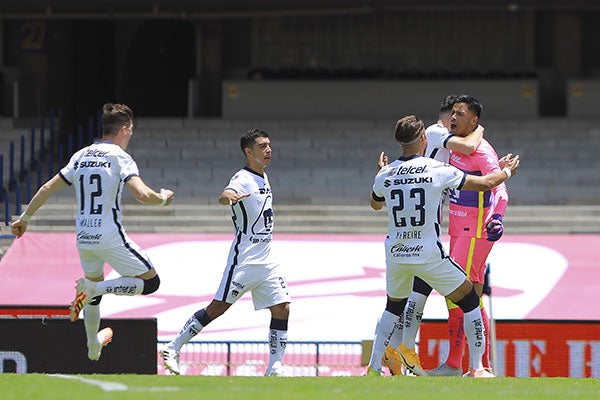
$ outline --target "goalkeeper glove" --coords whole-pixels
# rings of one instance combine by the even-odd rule
[[[487,240],[494,242],[498,240],[502,236],[503,232],[502,215],[498,214],[493,214],[491,219],[486,225],[487,236]]]

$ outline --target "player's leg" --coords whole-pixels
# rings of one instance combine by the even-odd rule
[[[462,361],[464,349],[465,332],[464,331],[464,314],[461,308],[447,299],[447,303],[449,315],[448,322],[449,346],[448,355],[445,364],[453,371],[462,370]],[[467,277],[469,277],[473,266],[473,257],[475,250],[476,238],[458,236],[451,236],[450,241],[450,256],[465,272]]]
[[[387,295],[386,308],[380,317],[376,326],[375,334],[369,366],[367,370],[367,375],[381,375],[382,360],[383,356],[396,327],[399,325],[400,319],[403,314],[407,299],[411,292],[414,275],[412,266],[393,263],[388,260],[386,263],[386,289]],[[420,369],[420,362],[413,362],[415,368]]]
[[[471,266],[469,270],[468,277],[473,284],[476,292],[480,299],[480,307],[483,319],[486,335],[486,345],[483,360],[484,367],[491,370],[490,353],[490,323],[488,315],[485,309],[482,297],[483,287],[485,279],[485,271],[487,267],[487,258],[495,242],[491,242],[484,239],[476,239],[470,262]]]
[[[84,318],[84,326],[86,334],[88,353],[88,358],[93,361],[99,360],[101,354],[102,348],[112,341],[112,329],[108,327],[99,332],[101,316],[100,309],[100,302],[103,296],[94,296],[83,310]],[[80,250],[80,258],[84,274],[95,281],[99,281],[103,279],[102,275],[103,271],[104,261],[95,256],[91,251]],[[77,312],[77,318],[79,313]]]
[[[248,279],[247,283],[251,292],[255,310],[259,310],[269,308],[271,315],[271,319],[268,332],[269,350],[269,359],[265,375],[268,376],[281,376],[285,374],[282,364],[287,344],[288,322],[289,318],[291,298],[286,281],[278,264],[274,263],[272,264],[250,266],[246,268]],[[253,276],[253,280],[249,279]]]
[[[416,345],[416,339],[423,313],[426,301],[433,288],[424,281],[415,275],[414,279],[412,292],[407,301],[404,311],[400,317],[398,325],[394,331],[384,355],[383,364],[387,366],[393,375],[399,375],[403,374],[403,365],[401,356],[399,352],[400,344],[404,343],[405,348],[414,349]]]
[[[162,348],[160,353],[164,361],[165,367],[174,374],[180,374],[179,357],[179,353],[182,347],[194,337],[213,320],[217,318],[227,311],[231,305],[240,298],[250,287],[251,282],[246,281],[245,267],[228,263],[229,267],[224,270],[221,281],[214,298],[208,306],[196,312],[190,316],[176,337]],[[233,286],[232,282],[239,283]]]
[[[394,331],[398,325],[406,303],[407,298],[400,299],[398,298],[393,298],[388,295],[385,309],[379,319],[376,326],[370,361],[369,360],[368,375],[373,371],[381,375],[382,364],[382,360],[390,339]]]
[[[279,376],[283,375],[282,363],[287,345],[287,338],[289,314],[289,302],[288,302],[269,307],[271,312],[271,319],[269,329],[269,360],[265,376]]]
[[[180,375],[179,354],[182,347],[197,335],[213,320],[217,318],[230,308],[231,304],[219,300],[213,299],[211,303],[206,307],[195,312],[186,322],[180,331],[172,341],[167,344],[161,349],[160,353],[163,359],[165,367],[174,374]]]
[[[71,308],[71,321],[76,320],[79,313],[94,297],[109,294],[131,296],[139,294],[147,295],[155,292],[160,287],[160,279],[149,258],[134,242],[129,242],[127,246],[122,246],[115,248],[103,250],[85,251],[87,255],[92,251],[95,257],[102,260],[112,266],[121,276],[115,279],[95,281],[94,279],[102,274],[96,275],[85,270],[85,277],[77,280],[76,295]]]
[[[466,280],[457,290],[448,295],[448,298],[460,307],[464,313],[464,327],[469,349],[469,376],[477,378],[491,378],[495,376],[483,367],[482,359],[486,342],[485,330],[481,313],[479,297],[476,292],[470,281]]]
[[[426,302],[428,297],[431,293],[432,287],[423,280],[417,276],[415,276],[413,284],[413,290],[408,299],[404,314],[404,318],[403,337],[402,342],[409,348],[414,348],[417,335],[422,318]]]

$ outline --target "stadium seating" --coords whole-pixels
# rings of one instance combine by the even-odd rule
[[[386,214],[373,212],[368,205],[378,155],[383,151],[395,159],[401,149],[392,140],[394,121],[339,119],[334,120],[314,119],[291,120],[165,119],[139,118],[129,150],[138,163],[143,179],[154,188],[167,187],[176,190],[176,200],[172,207],[159,210],[138,204],[124,191],[126,225],[131,232],[162,232],[174,230],[182,232],[230,232],[229,209],[216,205],[216,199],[232,174],[245,163],[239,145],[239,136],[244,130],[257,127],[269,132],[274,147],[272,165],[268,172],[276,197],[278,232],[295,232],[378,233],[385,230]],[[600,141],[600,129],[595,126],[593,120],[545,119],[512,120],[484,120],[487,139],[494,145],[500,156],[510,152],[521,154],[523,160],[518,174],[508,181],[510,204],[506,223],[511,233],[587,233],[598,232],[600,209],[596,204],[600,194],[600,177],[597,173],[600,162],[594,157]],[[30,225],[34,230],[71,231],[74,209],[64,204],[72,204],[72,189],[66,189],[39,212]]]

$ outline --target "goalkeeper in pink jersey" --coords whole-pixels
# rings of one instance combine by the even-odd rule
[[[483,289],[486,261],[494,243],[502,236],[504,230],[502,221],[508,204],[508,196],[506,185],[502,184],[490,190],[482,192],[463,190],[450,190],[449,232],[450,238],[450,256],[465,269],[468,277],[474,284],[477,293],[481,298]],[[484,138],[476,151],[468,155],[452,151],[449,163],[469,174],[484,175],[501,170],[497,154],[494,149]],[[442,372],[449,369],[443,366],[461,370],[464,341],[464,334],[462,328],[463,312],[454,304],[448,301],[449,317],[449,353],[446,363],[431,371]],[[463,136],[471,132],[478,124],[482,108],[478,100],[471,96],[461,95],[453,107],[450,130],[454,135]],[[482,302],[480,302],[483,319],[487,334],[486,349],[483,359],[484,367],[491,369],[489,353],[489,318]]]

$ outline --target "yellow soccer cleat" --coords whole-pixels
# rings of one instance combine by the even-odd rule
[[[420,359],[414,348],[413,349],[409,349],[404,346],[404,344],[401,344],[399,353],[403,364],[406,368],[408,370],[414,374],[418,376],[428,376],[421,366]]]

